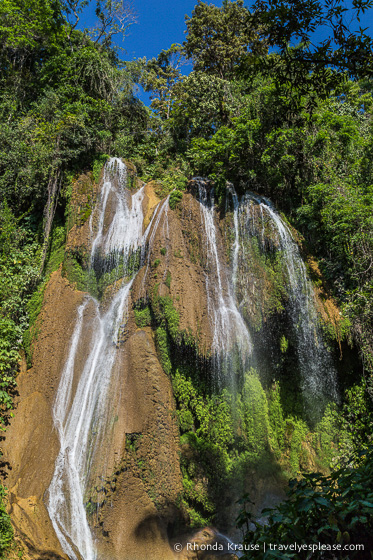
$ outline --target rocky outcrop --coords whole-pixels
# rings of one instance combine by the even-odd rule
[[[194,195],[195,185],[171,208],[168,199],[159,200],[156,183],[146,184],[142,201],[143,232],[148,231],[146,246],[132,256],[132,270],[115,277],[109,263],[103,275],[89,267],[93,233],[99,221],[94,208],[101,192],[89,173],[74,183],[65,258],[62,267],[52,274],[46,286],[34,342],[33,367],[27,372],[25,366],[18,378],[19,395],[15,417],[4,441],[4,458],[12,466],[8,476],[9,506],[15,529],[31,560],[67,560],[57,539],[45,505],[59,447],[59,443],[52,418],[52,409],[61,373],[68,353],[78,308],[89,292],[100,300],[101,309],[106,309],[119,289],[123,277],[136,272],[128,302],[128,316],[117,337],[112,385],[109,389],[111,409],[104,441],[96,452],[85,501],[89,523],[96,541],[99,558],[120,560],[225,559],[233,560],[238,557],[227,546],[228,540],[213,528],[185,536],[185,528],[194,514],[194,524],[201,523],[202,516],[215,514],[220,528],[232,530],[238,510],[235,500],[246,491],[255,500],[257,512],[282,498],[283,480],[279,457],[283,451],[269,423],[269,407],[266,395],[256,374],[236,381],[238,396],[235,401],[230,393],[209,390],[212,340],[211,311],[217,293],[207,288],[216,278],[209,277],[211,266],[200,204]],[[255,238],[242,236],[242,253],[236,293],[240,310],[264,351],[253,358],[269,367],[284,368],[284,349],[279,347],[279,333],[272,334],[267,325],[274,318],[275,330],[279,328],[288,296],[283,286],[284,280],[275,251],[260,254]],[[216,250],[221,268],[221,295],[226,297],[232,265],[233,216],[228,207],[216,221]],[[91,297],[85,309],[85,332],[81,340],[73,383],[75,388],[89,351],[96,304]],[[270,228],[265,228],[260,208],[254,208],[252,215],[253,230],[258,229],[264,248],[275,244]],[[115,212],[116,199],[112,195],[103,218],[103,233],[107,232]],[[234,444],[243,451],[248,463],[238,463],[239,474],[229,471],[238,454],[227,455]],[[257,391],[248,400],[259,419],[252,417],[243,400],[245,386]],[[219,491],[212,488],[215,468],[225,476]],[[282,447],[286,437],[290,448],[293,426],[281,427]],[[224,453],[214,444],[214,434],[228,441]],[[140,187],[134,169],[130,170],[130,190]],[[271,398],[277,386],[273,383],[269,388],[268,402],[279,407]],[[260,460],[264,457],[270,466],[262,472]],[[229,429],[235,433],[230,440],[225,432]],[[216,432],[213,424],[217,417],[220,424]],[[265,434],[260,445],[256,433]],[[280,407],[276,412],[285,426]],[[219,417],[220,409],[227,410],[226,416]],[[123,194],[130,200],[131,190]]]
[[[15,416],[7,432],[3,447],[4,459],[11,467],[5,483],[9,489],[9,505],[11,517],[17,534],[33,558],[48,559],[67,559],[63,553],[50,521],[44,502],[44,498],[53,474],[55,461],[59,448],[59,443],[53,424],[51,410],[58,385],[61,367],[67,355],[70,338],[74,327],[76,309],[85,294],[74,290],[58,271],[52,274],[44,293],[44,304],[38,320],[38,336],[34,342],[33,359],[33,366],[28,372],[24,366],[18,377],[18,389],[19,395],[16,405]]]
[[[190,195],[185,195],[176,212],[166,207],[158,223],[155,215],[153,227],[157,225],[145,265],[139,272],[134,283],[132,291],[132,298],[135,303],[141,299],[148,300],[153,298],[155,293],[161,297],[170,297],[173,305],[179,316],[178,330],[190,335],[197,343],[201,352],[207,353],[211,345],[211,338],[204,273],[201,264],[203,242],[200,210],[197,201]],[[151,185],[146,192],[152,193]]]

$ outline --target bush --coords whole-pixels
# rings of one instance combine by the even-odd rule
[[[316,473],[308,474],[299,480],[291,480],[289,484],[288,499],[275,508],[263,510],[260,522],[256,521],[246,509],[246,503],[250,500],[247,495],[240,501],[244,506],[237,520],[238,527],[254,525],[255,529],[247,529],[242,543],[252,545],[259,544],[259,551],[252,550],[245,552],[244,559],[285,559],[294,558],[304,560],[311,558],[310,549],[315,551],[312,558],[336,559],[336,545],[341,545],[337,557],[341,559],[364,559],[368,557],[373,531],[373,447],[366,454],[360,457],[361,464],[353,468],[344,468],[334,471],[329,477]],[[263,555],[264,543],[276,543],[282,545],[283,549],[269,550]],[[364,551],[342,550],[346,544],[363,545]],[[293,551],[288,547],[295,543],[306,546],[304,550]],[[263,525],[263,515],[267,519]],[[319,542],[324,547],[319,550]]]

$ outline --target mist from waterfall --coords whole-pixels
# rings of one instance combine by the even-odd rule
[[[297,244],[294,240],[289,228],[267,199],[248,193],[239,200],[234,188],[230,186],[233,205],[234,242],[232,246],[232,274],[234,287],[236,288],[238,274],[244,275],[249,273],[250,263],[244,246],[250,239],[255,238],[263,255],[270,251],[279,253],[285,275],[285,286],[288,298],[286,306],[289,311],[295,344],[301,390],[304,401],[311,411],[324,406],[329,400],[338,401],[337,376],[331,355],[326,346],[316,306],[314,288],[308,274]],[[253,297],[250,293],[247,298]]]

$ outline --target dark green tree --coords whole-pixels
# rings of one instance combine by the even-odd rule
[[[264,42],[260,40],[259,29],[255,26],[250,12],[244,5],[243,0],[236,0],[232,2],[228,0],[224,0],[221,8],[198,0],[191,17],[186,17],[187,34],[184,47],[187,58],[193,60],[194,70],[216,75],[222,79],[229,79],[233,77],[236,69],[241,64],[242,60],[254,60],[259,55],[264,55],[267,50]]]
[[[351,7],[347,7],[342,0],[289,0],[257,0],[253,6],[253,20],[256,27],[261,30],[261,38],[265,40],[269,47],[280,55],[262,59],[262,67],[281,83],[289,83],[304,92],[314,89],[320,95],[327,97],[331,91],[344,82],[345,76],[355,79],[359,79],[373,76],[373,39],[360,24],[368,10],[372,8],[373,4],[372,0],[354,0]],[[316,39],[320,31],[327,37],[321,40]]]

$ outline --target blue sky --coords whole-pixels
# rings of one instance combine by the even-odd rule
[[[197,0],[131,0],[137,16],[137,23],[131,26],[124,41],[118,40],[118,44],[124,48],[123,58],[129,60],[144,56],[151,58],[157,55],[162,49],[166,49],[173,43],[182,43],[185,36],[185,15],[191,16],[192,12]],[[82,15],[82,27],[93,25],[94,21],[94,6],[95,2],[91,0],[91,4]],[[369,14],[362,17],[360,26],[373,28],[373,9]],[[320,29],[316,34],[316,38],[326,36]],[[220,7],[223,0],[216,0],[212,3]],[[352,6],[352,0],[345,0],[345,6]],[[250,7],[251,2],[245,3]],[[208,4],[211,0],[205,0]]]
[[[132,4],[137,16],[137,22],[130,27],[124,40],[117,39],[117,44],[125,49],[121,56],[125,61],[144,56],[148,59],[156,56],[161,50],[166,49],[173,43],[182,43],[185,37],[185,15],[191,16],[192,12],[197,0],[132,0]],[[92,0],[90,5],[86,8],[81,17],[81,27],[87,27],[93,26],[95,21],[94,7],[96,2]],[[369,15],[365,14],[361,19],[360,26],[369,28],[368,33],[372,34],[373,24],[373,10],[370,10]],[[327,37],[327,29],[315,31],[315,40]],[[143,102],[149,104],[149,96],[140,91],[138,95]],[[220,7],[223,0],[216,0],[212,2],[204,0],[208,3],[212,3]],[[345,0],[345,6],[352,6],[352,0]],[[188,74],[188,67],[184,67],[184,71]],[[249,7],[253,2],[246,2]]]
[[[141,57],[151,58],[157,56],[161,50],[167,49],[172,43],[182,43],[185,36],[184,32],[186,28],[185,23],[185,15],[191,16],[193,9],[198,0],[132,0],[132,4],[137,17],[137,23],[131,25],[128,31],[128,35],[123,40],[117,39],[117,44],[125,49],[122,58],[129,60]],[[94,12],[95,2],[91,0],[90,4],[84,11],[81,17],[81,27],[90,27],[94,25],[95,17]],[[222,0],[217,0],[212,3],[220,7],[222,4]]]
[[[126,50],[128,59],[145,56],[151,58],[157,55],[161,50],[166,49],[173,43],[179,43],[183,42],[185,36],[184,31],[186,29],[185,22],[185,15],[191,16],[196,0],[134,0],[133,4],[137,15],[138,23],[130,27],[129,34],[123,42],[123,46]],[[214,5],[221,6],[222,1],[215,1]]]

